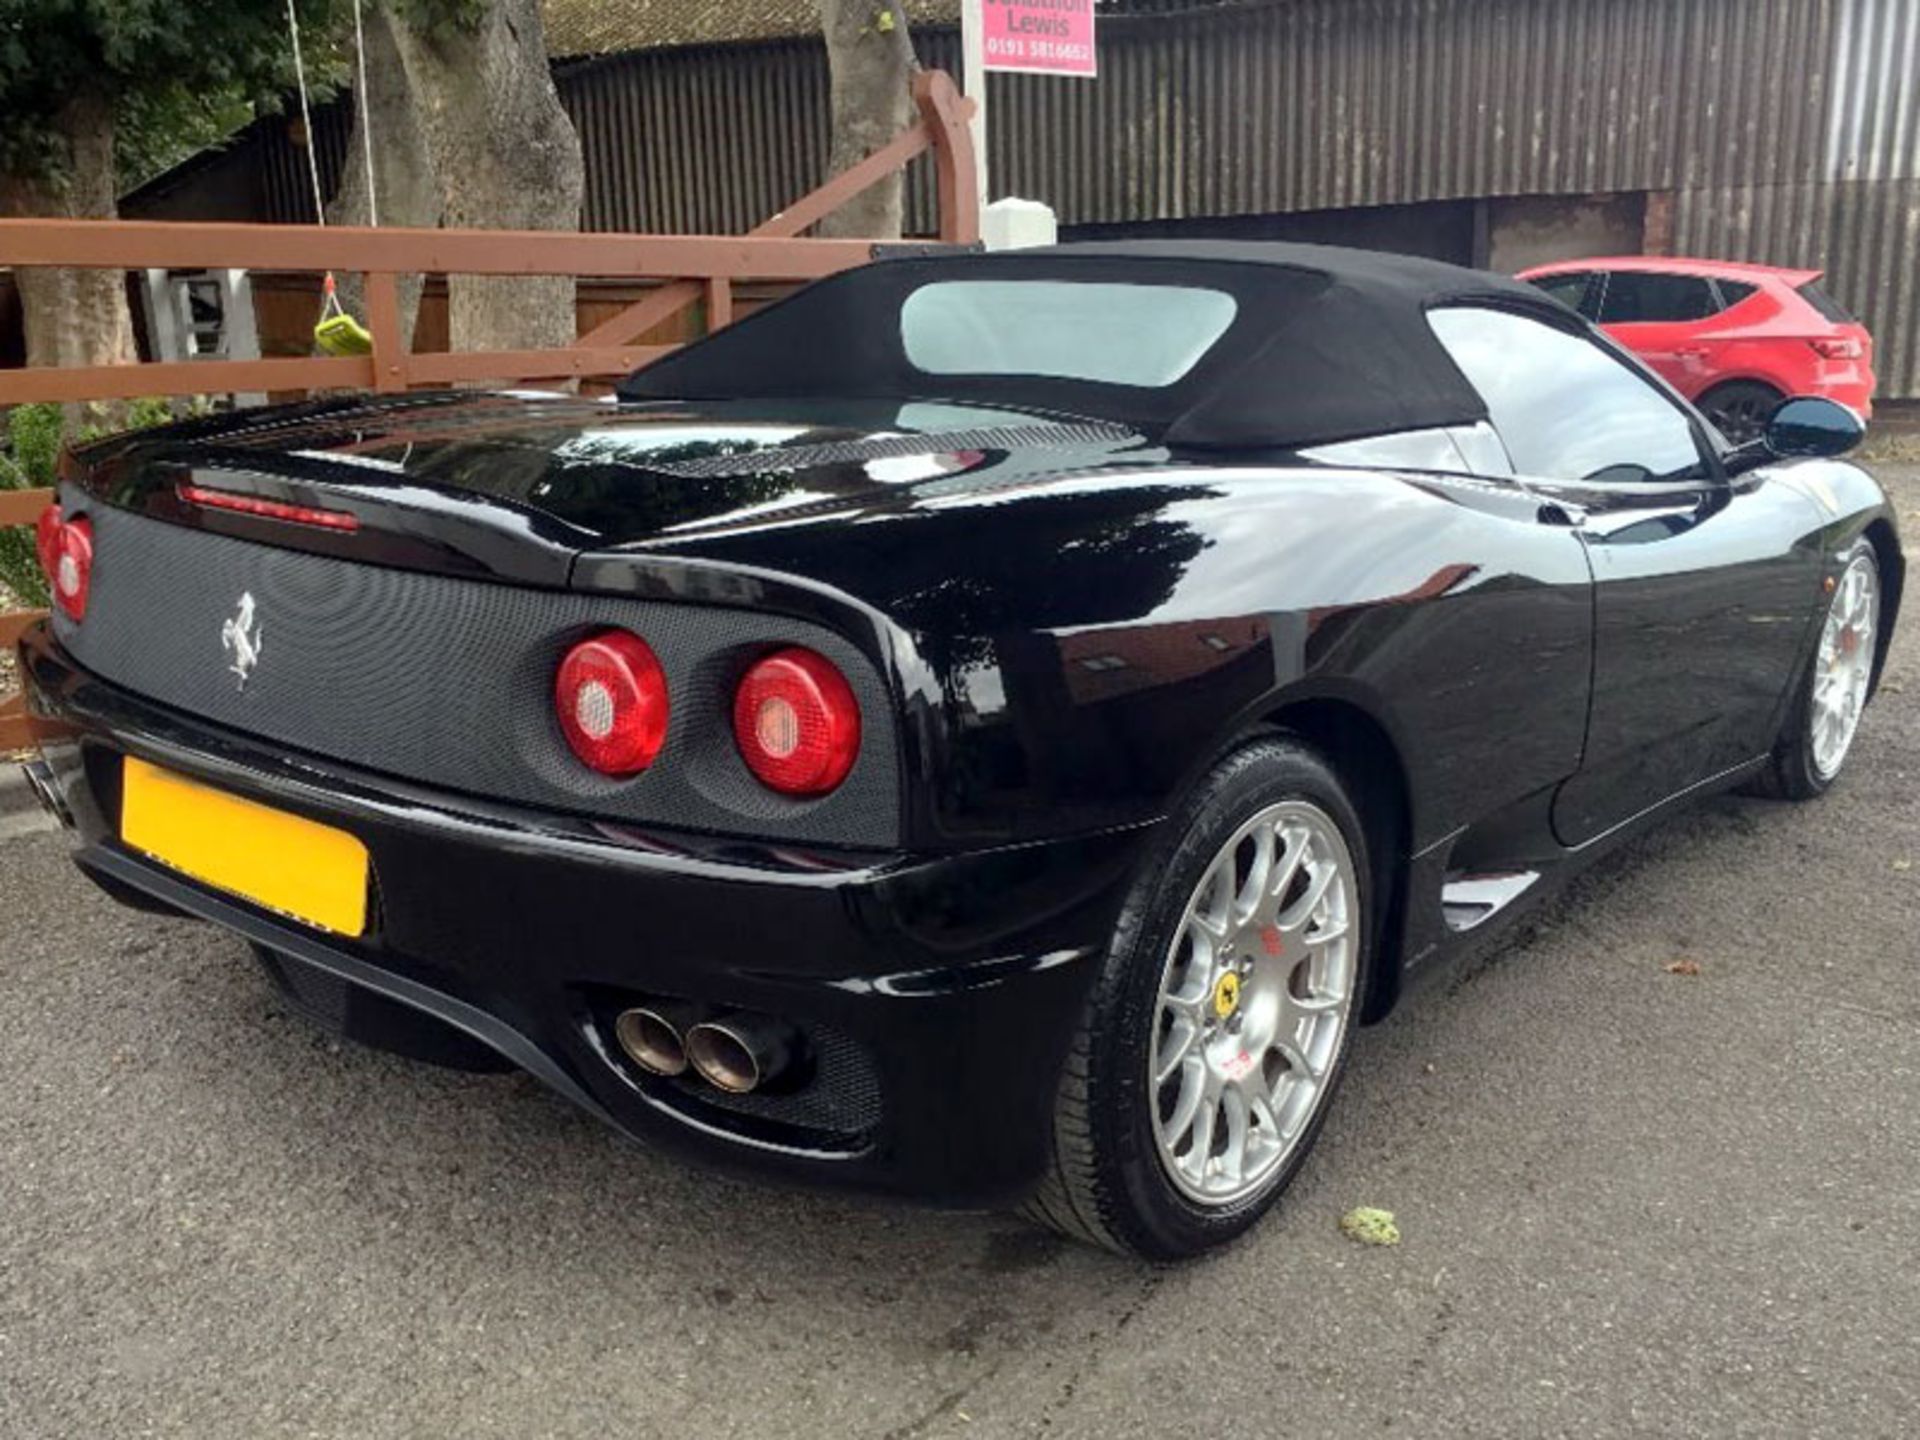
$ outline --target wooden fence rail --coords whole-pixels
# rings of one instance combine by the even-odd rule
[[[871,260],[871,241],[799,237],[803,231],[924,152],[934,156],[943,242],[977,242],[979,219],[974,160],[965,121],[972,108],[942,71],[915,76],[914,93],[920,119],[895,140],[744,236],[693,236],[117,221],[0,220],[0,266],[129,269],[234,268],[263,273],[332,271],[363,274],[371,355],[0,370],[0,405],[314,389],[401,390],[474,381],[546,381],[625,374],[667,348],[631,344],[632,339],[704,297],[710,327],[730,321],[735,281],[808,281]],[[560,349],[414,354],[400,331],[398,277],[406,274],[553,275],[665,282],[654,293]]]
[[[397,392],[413,387],[479,382],[551,381],[624,374],[674,347],[632,343],[689,306],[704,300],[709,330],[731,322],[736,281],[805,282],[865,263],[875,251],[868,240],[802,238],[803,231],[923,153],[934,162],[943,243],[975,244],[979,235],[977,179],[967,120],[972,108],[944,72],[926,71],[913,78],[918,121],[890,143],[742,237],[17,219],[0,220],[0,268],[33,266],[124,270],[233,268],[257,272],[357,272],[365,276],[365,323],[373,344],[369,355],[0,370],[0,406],[168,396],[345,389]],[[660,282],[645,297],[563,348],[417,355],[401,332],[398,276],[411,274],[552,275]],[[51,497],[46,491],[0,492],[0,528],[31,523]],[[0,695],[0,754],[29,743],[19,695]],[[0,613],[0,653],[9,650],[37,613]]]

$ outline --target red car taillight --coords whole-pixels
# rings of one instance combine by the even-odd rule
[[[36,546],[39,563],[50,585],[53,584],[59,537],[63,522],[63,512],[58,504],[49,504],[40,514],[36,523]]]
[[[635,775],[651,765],[664,744],[669,720],[669,695],[664,673],[650,647],[638,636],[623,630],[606,630],[579,643],[563,658],[554,683],[556,712],[566,741],[580,761],[602,774],[619,777]]]
[[[91,523],[84,518],[66,521],[58,506],[48,506],[36,523],[36,548],[55,600],[61,610],[76,622],[84,619],[90,593],[93,554]]]
[[[789,795],[820,795],[835,789],[850,772],[859,751],[861,724],[859,706],[846,679],[831,662],[813,651],[795,647],[780,651],[756,663],[741,680],[733,703],[736,744],[749,769],[769,788]]]
[[[1852,337],[1814,338],[1808,342],[1818,354],[1828,360],[1858,360],[1864,353],[1864,347],[1861,341]]]

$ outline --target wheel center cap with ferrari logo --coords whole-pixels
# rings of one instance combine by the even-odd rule
[[[1212,1000],[1213,1009],[1218,1019],[1227,1019],[1237,1010],[1240,999],[1241,982],[1238,973],[1228,972],[1221,975],[1215,985]]]

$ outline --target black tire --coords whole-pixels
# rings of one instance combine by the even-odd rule
[[[1844,760],[1833,775],[1823,776],[1814,762],[1812,712],[1818,654],[1817,642],[1804,666],[1766,768],[1744,787],[1747,793],[1773,799],[1804,802],[1825,794],[1844,771]],[[1862,555],[1873,568],[1876,578],[1881,575],[1878,553],[1870,540],[1862,536],[1840,557],[1836,572],[1841,575]],[[1824,603],[1821,624],[1825,623]],[[1880,602],[1884,610],[1884,592]],[[1878,618],[1884,623],[1884,612]]]
[[[1782,392],[1765,383],[1752,381],[1732,381],[1717,386],[1702,395],[1697,404],[1700,411],[1729,442],[1739,445],[1759,437],[1773,413],[1786,397]]]
[[[1022,1213],[1077,1240],[1156,1262],[1188,1258],[1236,1238],[1264,1216],[1305,1160],[1338,1088],[1366,993],[1371,965],[1375,889],[1362,822],[1338,776],[1317,753],[1289,737],[1254,740],[1225,758],[1162,827],[1162,836],[1144,860],[1075,1033],[1056,1098],[1051,1166]],[[1353,863],[1358,930],[1351,1008],[1314,1111],[1290,1154],[1253,1194],[1229,1206],[1203,1206],[1187,1198],[1171,1181],[1160,1158],[1145,1075],[1162,969],[1189,899],[1219,852],[1242,823],[1273,803],[1307,800],[1335,822]]]

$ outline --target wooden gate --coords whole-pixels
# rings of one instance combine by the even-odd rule
[[[733,320],[735,284],[742,281],[804,282],[868,262],[876,248],[867,240],[800,238],[822,218],[925,152],[935,165],[942,242],[974,245],[979,233],[977,179],[966,120],[972,108],[944,72],[927,71],[913,80],[918,121],[893,141],[743,236],[690,236],[99,221],[0,220],[0,267],[143,269],[237,268],[257,272],[362,273],[370,355],[0,370],[0,408],[30,402],[71,402],[246,392],[364,389],[384,392],[475,382],[551,381],[622,375],[674,347],[633,343],[689,306],[704,301],[710,331]],[[401,334],[397,277],[406,274],[563,275],[658,282],[648,295],[563,348],[415,355]],[[52,498],[49,491],[0,492],[0,527],[31,524]],[[19,693],[0,694],[0,755],[31,743]],[[0,651],[9,651],[39,612],[0,612]]]

